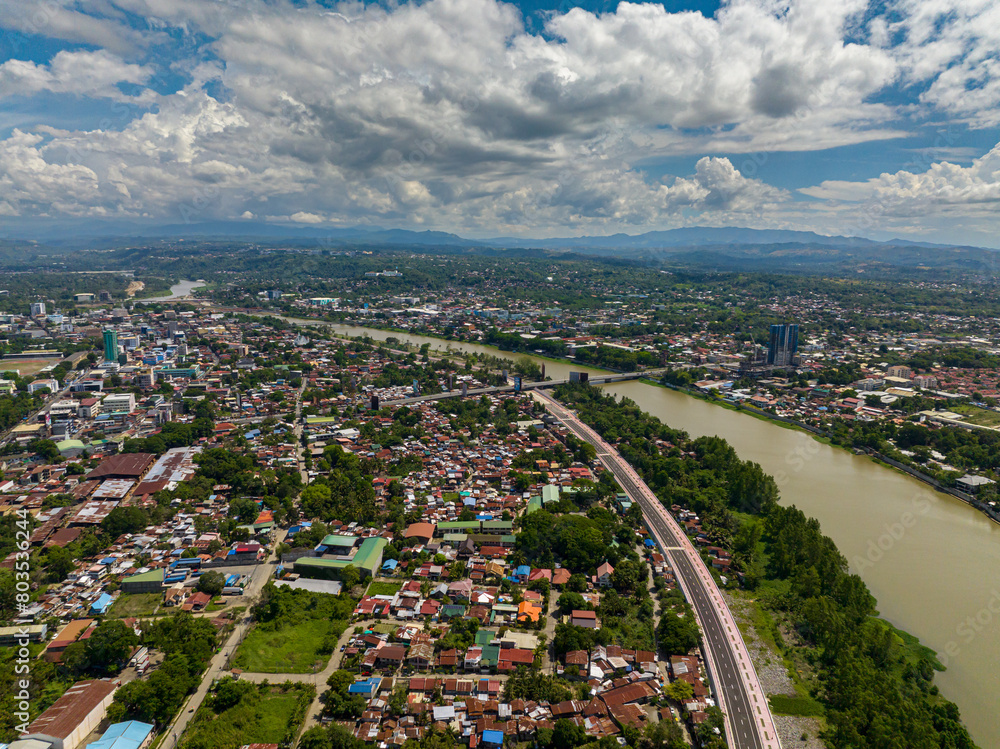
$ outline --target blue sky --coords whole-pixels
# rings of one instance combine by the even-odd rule
[[[997,246],[1000,198],[1000,27],[994,6],[975,0],[804,1],[738,0],[723,3],[499,2],[492,0],[429,0],[401,5],[265,0],[226,4],[193,0],[57,0],[44,4],[0,4],[0,235],[31,235],[70,225],[120,227],[221,220],[284,222],[318,226],[375,225],[453,231],[469,236],[631,233],[689,225],[748,226]]]

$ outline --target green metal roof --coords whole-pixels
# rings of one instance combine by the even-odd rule
[[[482,525],[484,532],[490,531],[495,532],[509,532],[513,530],[513,521],[506,521],[500,520],[498,521],[484,521]]]
[[[349,536],[337,534],[329,534],[321,541],[322,545],[329,547],[352,548],[358,541],[358,536]]]
[[[373,573],[383,550],[388,544],[386,539],[379,537],[373,537],[364,540],[352,561],[356,567],[365,567],[373,571]]]
[[[379,558],[383,549],[388,543],[385,538],[376,537],[365,539],[352,559],[333,559],[320,557],[316,558],[304,557],[295,561],[296,567],[319,567],[333,569],[342,569],[350,565],[360,569],[367,569],[373,576],[379,563]]]
[[[164,577],[164,568],[158,568],[146,572],[133,575],[126,578],[124,582],[143,582],[162,581]]]
[[[457,532],[474,530],[478,531],[480,529],[481,525],[480,521],[447,521],[436,524],[439,532],[450,531],[457,531]]]

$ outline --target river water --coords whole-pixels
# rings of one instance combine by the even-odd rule
[[[944,696],[957,703],[967,726],[981,748],[1000,747],[1000,723],[995,719],[1000,689],[1000,526],[953,497],[933,491],[923,483],[850,452],[825,445],[802,433],[674,391],[635,381],[603,386],[612,394],[628,397],[665,423],[695,435],[718,435],[726,439],[742,458],[757,462],[778,481],[783,503],[795,505],[817,519],[876,597],[881,615],[935,650],[948,669],[935,678]],[[338,333],[353,336],[368,335],[381,341],[390,336],[418,346],[428,342],[435,350],[451,349],[517,358],[522,356],[487,347],[374,329],[333,325]],[[546,366],[546,374],[555,379],[566,378],[571,370],[597,372],[565,362],[529,357]]]
[[[199,280],[197,281],[182,281],[170,287],[170,295],[136,300],[142,302],[155,302],[172,301],[178,298],[189,296],[193,290],[206,286],[204,281]]]

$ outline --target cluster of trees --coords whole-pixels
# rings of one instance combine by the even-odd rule
[[[508,678],[504,685],[503,696],[505,701],[519,699],[540,701],[545,700],[553,704],[573,698],[573,692],[566,684],[557,678],[543,673],[538,669],[519,666]]]
[[[610,369],[629,372],[657,365],[659,361],[658,355],[647,351],[630,351],[610,346],[598,346],[594,348],[581,348],[576,350],[575,355],[576,362],[584,365],[590,364]]]
[[[258,600],[251,610],[253,617],[259,628],[265,631],[278,631],[289,625],[312,619],[325,619],[340,625],[349,620],[354,608],[354,601],[347,595],[343,593],[337,596],[303,590],[295,590],[285,586],[278,587],[269,582],[263,589]]]
[[[557,562],[571,571],[593,574],[602,562],[608,561],[615,567],[623,554],[634,542],[634,530],[620,523],[614,515],[603,508],[595,506],[584,516],[573,514],[556,515],[545,509],[538,510],[524,517],[517,538],[515,549],[527,563],[533,566],[552,568]],[[623,546],[612,544],[619,537]]]
[[[21,420],[41,407],[44,400],[40,393],[30,394],[18,391],[12,396],[6,396],[0,397],[0,430],[7,430],[18,424]]]
[[[337,519],[347,522],[358,522],[365,523],[373,521],[377,515],[375,496],[370,477],[365,475],[359,458],[337,446],[330,446],[324,452],[324,458],[331,467],[327,475],[318,478],[302,491],[300,501],[301,510],[305,516],[326,521]]]
[[[946,346],[928,349],[914,354],[906,363],[913,369],[919,371],[928,371],[939,365],[964,369],[996,368],[1000,367],[1000,356],[967,346]]]
[[[483,340],[487,344],[505,351],[519,352],[538,351],[551,356],[565,356],[568,351],[568,345],[563,341],[538,338],[528,339],[522,338],[520,334],[504,332],[491,327],[486,333]]]
[[[208,417],[197,417],[192,423],[168,422],[161,426],[159,433],[143,438],[126,439],[122,446],[122,451],[130,453],[149,453],[160,455],[173,448],[193,445],[198,439],[211,437],[214,433],[214,421]]]
[[[698,643],[701,635],[691,607],[678,589],[664,591],[660,598],[661,604],[661,615],[656,630],[656,638],[659,649],[667,655],[681,655],[689,653]]]
[[[869,422],[846,422],[836,419],[828,426],[832,442],[842,446],[874,450],[896,460],[919,468],[947,484],[970,470],[1000,475],[1000,434],[988,431],[923,425],[915,422],[908,422],[897,426],[890,418]],[[936,470],[927,465],[933,451],[943,454],[945,463],[958,469],[954,471]],[[934,408],[930,402],[925,408]]]
[[[216,630],[208,619],[193,617],[189,612],[178,612],[172,616],[161,618],[153,622],[143,622],[143,643],[164,653],[164,660],[148,679],[132,681],[119,688],[107,713],[112,723],[133,719],[165,725],[180,708],[185,698],[200,682],[201,674],[215,650],[217,643]]]
[[[326,682],[329,688],[325,695],[325,701],[324,712],[336,720],[352,720],[360,718],[366,706],[366,700],[359,694],[350,694],[348,690],[354,682],[354,673],[344,670],[337,670],[332,673]]]

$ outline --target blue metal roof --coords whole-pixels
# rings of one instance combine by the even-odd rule
[[[489,744],[502,745],[504,740],[504,735],[502,731],[496,730],[485,730],[483,733],[483,741]]]
[[[110,605],[112,600],[111,595],[107,593],[103,593],[98,599],[91,604],[90,611],[97,613],[104,613]]]
[[[139,749],[153,730],[153,725],[135,721],[130,721],[111,725],[99,740],[86,744],[86,749]]]
[[[349,693],[356,694],[371,694],[377,689],[380,684],[381,680],[379,677],[371,677],[367,679],[353,683],[349,688]]]

